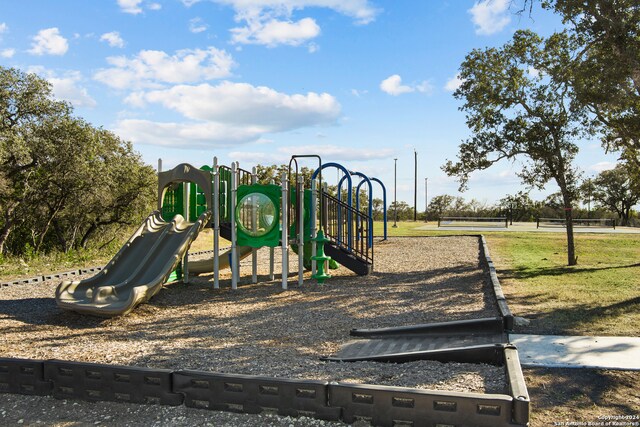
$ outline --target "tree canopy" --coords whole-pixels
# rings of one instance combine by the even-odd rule
[[[561,15],[576,46],[577,54],[572,63],[570,80],[578,100],[589,108],[602,125],[604,143],[607,149],[621,150],[624,158],[634,164],[636,169],[640,168],[640,4],[635,0],[547,0],[542,2],[543,6],[553,10]]]
[[[590,182],[590,195],[597,205],[616,213],[623,226],[629,224],[631,210],[640,200],[640,179],[634,174],[630,174],[625,164],[619,164],[614,169],[601,172],[597,177]]]
[[[50,84],[36,75],[24,73],[16,69],[0,67],[0,252],[22,253],[29,247],[36,251],[66,250],[87,246],[91,238],[110,228],[135,224],[152,208],[155,195],[156,178],[153,169],[143,163],[139,155],[134,152],[130,143],[123,141],[111,132],[94,126],[75,116],[70,105],[53,99]]]

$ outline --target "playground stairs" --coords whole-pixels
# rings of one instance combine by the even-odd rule
[[[359,275],[367,275],[373,272],[373,263],[368,261],[362,257],[360,257],[354,253],[348,251],[335,244],[333,241],[325,245],[325,254],[329,256],[341,265]]]
[[[328,194],[323,191],[321,197],[324,213],[323,221],[326,237],[330,240],[325,246],[325,253],[339,263],[359,275],[367,275],[373,272],[373,223],[370,216],[339,199]]]

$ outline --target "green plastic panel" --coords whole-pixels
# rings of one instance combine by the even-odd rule
[[[248,246],[257,248],[265,246],[274,247],[280,245],[280,219],[281,187],[274,185],[267,185],[256,184],[239,186],[237,192],[237,204],[235,213],[237,237],[237,245],[242,246]]]

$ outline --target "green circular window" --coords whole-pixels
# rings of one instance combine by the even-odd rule
[[[262,237],[269,233],[277,224],[276,212],[276,207],[273,202],[267,195],[260,193],[250,193],[241,198],[236,208],[236,221],[239,228],[247,235],[253,237]]]

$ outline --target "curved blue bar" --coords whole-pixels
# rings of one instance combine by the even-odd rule
[[[373,200],[372,195],[372,185],[370,179],[365,175],[359,172],[352,172],[351,171],[352,175],[360,176],[362,179],[356,188],[356,208],[359,212],[359,196],[360,186],[366,181],[368,185],[369,195],[369,206],[368,206],[369,224],[370,232],[368,236],[368,243],[370,247],[373,247],[373,226],[372,203]]]
[[[330,162],[321,165],[321,167],[314,172],[311,179],[314,180],[322,169],[329,167],[334,167],[341,170],[345,174],[343,178],[338,186],[337,191],[337,198],[341,201],[341,184],[346,177],[348,181],[349,186],[347,198],[347,203],[349,207],[352,207],[352,184],[351,175],[349,171],[343,166],[337,163]],[[347,242],[348,250],[351,250],[352,246],[351,242],[352,240],[352,222],[351,213],[349,212],[347,235]],[[338,240],[342,239],[341,238],[341,228],[339,224],[338,231]],[[338,217],[338,223],[341,223],[339,215]],[[340,215],[340,212],[337,213]]]
[[[383,211],[384,231],[384,239],[382,240],[387,240],[387,205],[386,192],[386,188],[382,182],[377,178],[373,177],[375,178],[370,178],[371,180],[376,182],[379,183],[382,188],[383,192]]]

